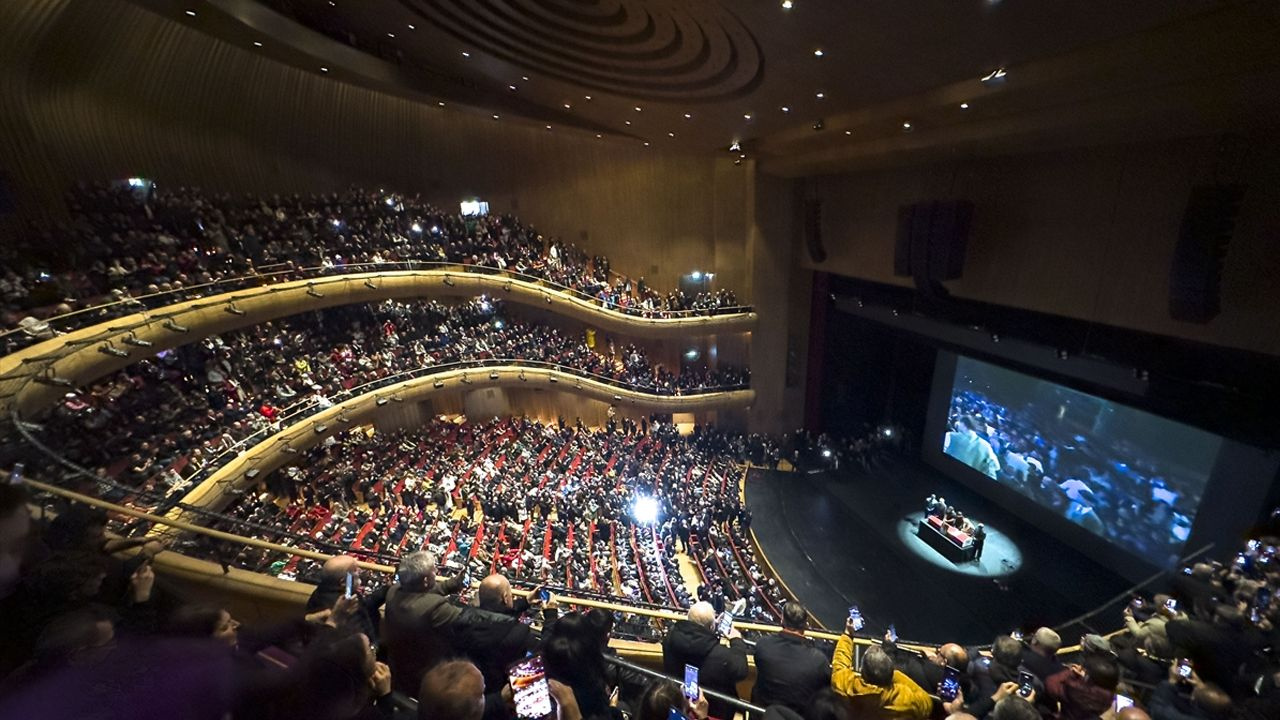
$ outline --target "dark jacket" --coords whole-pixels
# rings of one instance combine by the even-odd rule
[[[1177,688],[1166,680],[1158,684],[1149,697],[1148,703],[1150,714],[1153,720],[1209,720],[1210,716],[1192,702],[1189,695],[1179,692]]]
[[[385,615],[382,625],[382,640],[385,647],[395,689],[415,697],[423,675],[434,665],[455,653],[452,624],[462,615],[462,608],[450,603],[446,595],[455,593],[461,588],[462,576],[457,575],[446,582],[438,582],[428,590],[409,590],[395,584],[387,593]]]
[[[388,586],[381,586],[368,594],[360,597],[360,602],[352,618],[355,628],[369,638],[370,642],[376,645],[379,641],[380,619],[379,609],[385,602],[388,590]],[[345,578],[333,579],[323,577],[309,598],[306,607],[306,612],[311,613],[332,608],[345,593]]]
[[[751,698],[753,703],[762,707],[781,704],[799,713],[806,711],[814,695],[821,689],[830,685],[831,667],[825,655],[813,645],[811,641],[799,635],[785,632],[760,638],[755,649],[755,660],[757,675]]]
[[[675,623],[663,641],[663,660],[664,672],[671,677],[683,679],[686,664],[699,667],[699,682],[701,686],[737,698],[736,684],[747,677],[748,671],[746,645],[740,638],[732,639],[728,648],[720,644],[719,638],[711,628],[701,626],[687,620],[680,620]],[[709,698],[709,712],[712,717],[728,718],[733,716],[733,708],[726,703]]]
[[[1025,669],[1033,674],[1042,681],[1062,671],[1064,667],[1057,659],[1040,654],[1029,647],[1024,647],[1022,653],[1022,664]]]
[[[483,674],[487,688],[501,688],[507,681],[507,667],[538,647],[538,639],[529,627],[506,614],[479,608],[466,607],[455,623],[454,632],[455,650],[469,658]]]

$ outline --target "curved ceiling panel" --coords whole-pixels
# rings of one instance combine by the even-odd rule
[[[715,3],[682,4],[652,0],[401,0],[402,4],[428,23],[460,40],[525,69],[598,90],[647,99],[716,100],[744,95],[758,84],[764,69],[763,57],[755,37],[732,13]]]

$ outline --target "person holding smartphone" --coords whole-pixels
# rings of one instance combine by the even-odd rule
[[[736,684],[746,678],[748,672],[747,647],[737,629],[732,629],[723,644],[715,629],[717,613],[709,602],[697,602],[689,609],[687,619],[675,622],[663,641],[663,660],[664,674],[673,677],[683,677],[685,665],[699,667],[701,687],[736,697]],[[710,714],[714,717],[731,717],[734,709],[727,704],[713,699],[710,703]]]
[[[1129,633],[1139,645],[1149,636],[1154,635],[1167,639],[1166,624],[1171,620],[1178,619],[1180,614],[1175,600],[1167,594],[1156,594],[1146,606],[1150,613],[1149,617],[1142,620],[1136,618],[1133,605],[1126,606],[1123,612],[1123,620]]]
[[[846,620],[845,630],[837,642],[832,662],[831,685],[836,693],[851,700],[855,705],[876,714],[915,720],[926,720],[932,713],[933,701],[928,692],[895,667],[892,660],[882,647],[873,646],[864,653],[861,669],[855,669],[853,665],[854,649],[853,636],[855,632],[854,620]]]

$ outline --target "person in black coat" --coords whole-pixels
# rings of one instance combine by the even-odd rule
[[[520,621],[520,615],[512,612],[515,601],[509,581],[501,574],[487,576],[480,584],[477,593],[479,608],[466,608],[455,629],[456,649],[468,657],[482,673],[486,688],[501,688],[507,681],[507,667],[537,649],[539,642],[530,627]]]
[[[690,608],[687,620],[676,621],[662,642],[664,673],[672,677],[683,678],[686,664],[699,668],[699,682],[702,687],[737,698],[736,684],[748,676],[747,646],[736,629],[730,632],[728,647],[722,645],[713,628],[716,617],[714,609],[708,602],[697,602]],[[733,717],[734,709],[725,702],[710,699],[710,716],[720,718]]]
[[[827,657],[804,636],[807,625],[807,611],[799,602],[790,602],[784,606],[782,614],[782,632],[759,639],[755,649],[755,660],[757,675],[751,698],[753,704],[760,706],[783,705],[799,713],[806,711],[814,695],[823,688],[829,686],[831,670]]]
[[[346,594],[346,580],[348,573],[353,575],[353,591],[360,600],[349,621],[355,630],[366,635],[375,646],[379,641],[380,608],[385,602],[387,587],[381,586],[367,594],[360,593],[360,584],[356,559],[349,556],[337,556],[329,559],[323,565],[319,583],[308,599],[305,612],[309,614],[332,608]]]

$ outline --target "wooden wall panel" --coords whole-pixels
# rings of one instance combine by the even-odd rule
[[[694,268],[712,269],[718,247],[743,243],[740,228],[729,225],[718,239],[712,205],[717,179],[711,157],[665,153],[628,138],[597,139],[590,134],[460,112],[373,91],[284,65],[252,49],[227,43],[121,0],[11,0],[0,4],[0,106],[3,110],[0,165],[21,192],[22,217],[38,216],[58,206],[62,192],[75,180],[147,176],[168,184],[197,184],[207,188],[255,192],[329,191],[357,184],[415,192],[448,205],[472,194],[490,200],[494,210],[516,212],[546,232],[610,255],[616,268],[666,287]],[[741,202],[740,194],[728,193],[726,202]]]
[[[1237,158],[1220,156],[1218,138],[1196,138],[1166,142],[992,158],[811,179],[811,190],[824,201],[823,232],[829,258],[820,264],[801,254],[806,267],[881,282],[910,286],[910,279],[892,276],[897,209],[901,205],[932,199],[964,198],[975,202],[974,221],[962,278],[947,284],[955,296],[1255,351],[1280,354],[1274,308],[1280,301],[1280,286],[1270,280],[1280,272],[1280,141],[1262,133],[1243,140],[1246,151]],[[1248,185],[1224,267],[1221,316],[1204,325],[1172,321],[1168,314],[1169,272],[1184,210],[1193,185],[1231,181]]]

